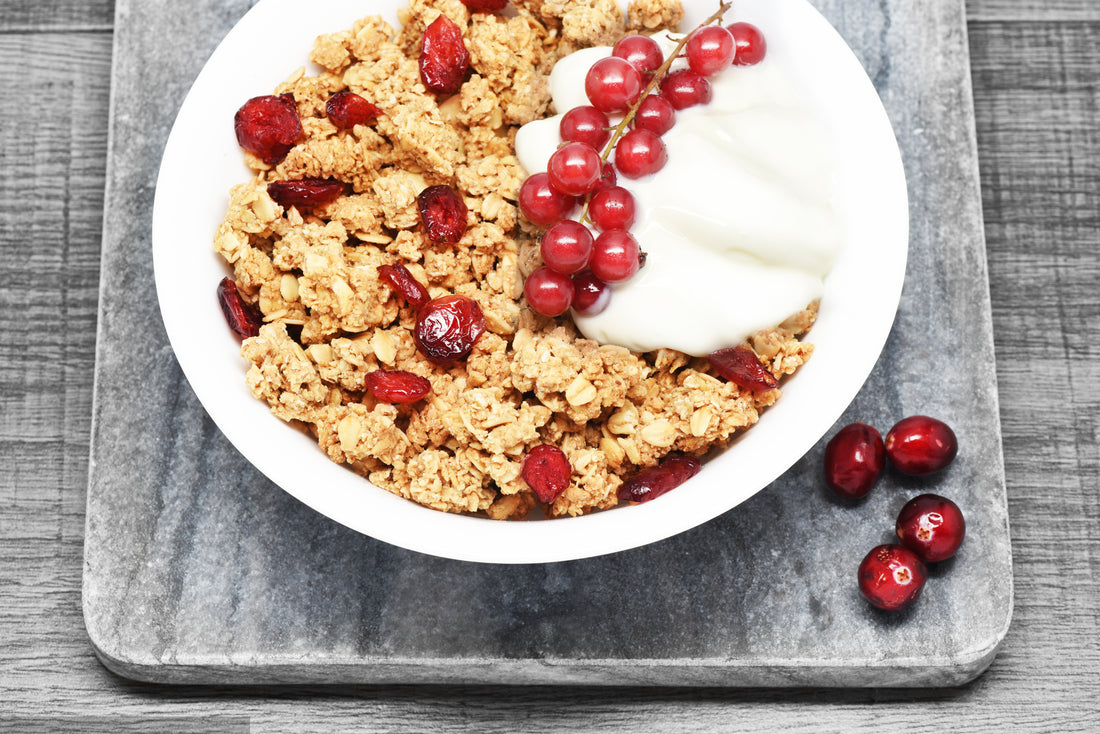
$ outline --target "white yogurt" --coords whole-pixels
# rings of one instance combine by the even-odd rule
[[[841,246],[840,224],[832,203],[835,193],[828,131],[778,62],[770,57],[754,67],[733,67],[711,78],[712,102],[677,112],[676,125],[662,137],[668,150],[668,164],[654,175],[634,180],[619,176],[619,183],[634,194],[638,213],[631,231],[647,256],[645,266],[628,282],[614,287],[609,307],[596,316],[573,315],[579,329],[589,338],[643,352],[666,347],[701,356],[720,348],[738,344],[755,331],[778,324],[822,295],[825,279]],[[611,52],[607,47],[582,50],[557,62],[549,83],[557,111],[587,104],[583,80],[591,65]],[[519,162],[531,173],[545,171],[548,158],[560,143],[560,116],[527,124],[516,135]],[[661,38],[666,55],[675,43]]]

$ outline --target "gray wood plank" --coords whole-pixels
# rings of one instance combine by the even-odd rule
[[[4,0],[0,13],[0,33],[15,31],[25,32],[58,31],[64,30],[77,31],[100,30],[110,29],[113,25],[115,0],[51,0],[47,3],[36,0]]]
[[[979,148],[983,169],[983,186],[995,332],[1016,570],[1032,581],[1026,592],[1017,593],[1016,626],[1022,646],[1019,655],[1049,671],[1061,668],[1068,687],[1085,683],[1095,692],[1100,664],[1098,594],[1091,580],[1100,570],[1096,538],[1100,529],[1100,460],[1096,447],[1100,424],[1100,254],[1100,60],[1096,48],[1100,23],[979,23],[971,31]],[[1065,649],[1074,649],[1072,667],[1059,660]],[[1092,642],[1077,646],[1074,638]]]
[[[1100,4],[1092,0],[1050,0],[1049,2],[1013,0],[966,0],[967,16],[972,21],[1033,21],[1054,22],[1100,20]]]

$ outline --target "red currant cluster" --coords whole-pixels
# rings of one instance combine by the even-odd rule
[[[628,281],[644,263],[645,255],[629,231],[635,219],[635,197],[617,183],[617,174],[633,180],[658,172],[667,163],[667,151],[661,136],[674,126],[676,111],[711,101],[710,77],[733,65],[752,65],[763,59],[766,47],[761,31],[746,22],[725,27],[710,24],[720,19],[729,5],[723,5],[719,12],[681,41],[666,59],[657,41],[642,35],[625,36],[613,48],[612,55],[593,64],[585,77],[585,90],[591,105],[575,107],[562,116],[559,132],[563,143],[549,158],[546,172],[531,175],[520,188],[519,205],[528,221],[546,229],[540,247],[544,265],[527,277],[524,290],[528,303],[538,313],[555,318],[571,308],[581,315],[594,315],[605,309],[611,296],[608,286]],[[668,71],[683,50],[688,68]],[[578,219],[568,218],[579,205],[583,208]],[[613,127],[609,116],[623,116]]]
[[[965,522],[959,507],[949,499],[933,494],[922,494],[909,501],[900,512],[894,526],[900,543],[880,545],[870,551],[859,566],[858,577],[860,591],[874,606],[887,610],[903,609],[916,601],[927,578],[926,563],[945,560],[953,555],[961,544],[965,533]],[[924,476],[943,470],[957,455],[957,439],[951,428],[941,421],[925,416],[911,416],[900,421],[889,431],[884,441],[876,429],[864,423],[854,423],[844,427],[827,443],[825,455],[825,475],[828,486],[840,496],[855,499],[865,496],[883,472],[887,459],[901,473],[912,476]]]

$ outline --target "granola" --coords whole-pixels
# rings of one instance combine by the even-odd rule
[[[459,0],[412,0],[398,31],[378,17],[363,18],[350,29],[318,37],[309,58],[324,70],[315,76],[298,69],[274,93],[293,95],[305,136],[277,165],[246,154],[254,178],[231,189],[227,213],[215,236],[215,249],[229,262],[240,294],[262,312],[265,324],[242,345],[249,389],[280,418],[309,429],[327,455],[391,492],[435,509],[507,519],[523,518],[541,504],[520,475],[525,455],[535,445],[550,443],[563,449],[573,470],[569,487],[543,510],[547,516],[578,515],[617,505],[616,490],[625,478],[674,451],[697,455],[725,445],[779,397],[779,389],[753,393],[715,376],[706,360],[666,349],[644,354],[582,338],[568,319],[539,317],[523,300],[523,278],[540,265],[537,232],[517,211],[518,190],[526,175],[512,151],[516,127],[549,113],[548,73],[556,60],[578,48],[611,43],[629,29],[675,28],[684,14],[678,0],[634,0],[624,17],[616,0],[517,0],[509,17],[470,12]],[[378,278],[381,265],[402,265],[435,297],[459,293],[477,301],[488,327],[464,361],[442,368],[422,356],[412,337],[417,312]],[[440,99],[423,88],[416,57],[424,29],[442,13],[459,26],[470,54],[471,73],[458,94]],[[468,210],[468,231],[456,245],[433,244],[421,229],[415,199],[426,186],[448,184],[462,193]],[[811,327],[817,311],[813,305],[777,327],[757,333],[748,342],[775,377],[794,373],[813,349],[798,338]],[[266,191],[272,180],[328,178],[347,183],[348,194],[315,209],[280,206]],[[429,380],[431,393],[406,406],[378,402],[365,391],[366,375],[381,368],[407,371]],[[383,110],[376,123],[340,131],[325,116],[326,99],[343,89],[362,95]]]

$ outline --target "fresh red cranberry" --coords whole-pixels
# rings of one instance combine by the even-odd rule
[[[658,465],[643,470],[627,479],[617,490],[617,497],[621,500],[637,502],[645,502],[656,498],[681,485],[700,471],[702,465],[697,458],[678,453],[670,453]]]
[[[837,494],[850,499],[862,498],[869,492],[882,473],[885,465],[885,452],[883,439],[876,428],[861,422],[846,425],[827,443],[824,460],[826,484]]]
[[[383,265],[378,268],[379,278],[384,282],[396,293],[402,296],[411,306],[418,308],[429,301],[429,294],[425,287],[415,279],[411,272],[402,264]]]
[[[588,263],[593,250],[594,239],[589,229],[575,220],[562,220],[551,226],[543,236],[540,246],[541,255],[547,267],[559,273],[568,275],[581,271]]]
[[[597,150],[601,150],[610,137],[610,125],[607,115],[594,107],[590,106],[578,106],[570,110],[563,115],[559,125],[560,136],[565,141],[576,142],[586,144]]]
[[[461,240],[467,229],[467,221],[468,209],[462,196],[448,185],[436,185],[424,189],[417,197],[417,204],[420,217],[429,238],[433,242],[444,244],[453,244]]]
[[[636,68],[627,61],[614,55],[597,61],[587,72],[585,82],[585,91],[592,105],[607,114],[627,111],[628,107],[636,101],[643,89],[642,77]]]
[[[713,75],[729,66],[733,61],[735,50],[735,41],[733,35],[727,29],[720,26],[704,26],[691,34],[685,49],[690,69],[696,73],[705,77]]]
[[[736,49],[732,64],[742,66],[754,65],[762,61],[766,54],[766,43],[765,38],[761,31],[755,26],[746,22],[739,22],[726,27],[735,39]]]
[[[755,392],[771,390],[778,386],[778,381],[761,361],[754,351],[745,344],[714,351],[708,355],[708,360],[713,368],[720,376],[744,389]]]
[[[403,370],[389,371],[379,369],[367,374],[366,379],[366,386],[368,391],[377,401],[392,404],[407,404],[415,402],[428,394],[431,390],[431,383],[425,378]]]
[[[520,210],[530,222],[538,226],[547,227],[564,218],[574,209],[577,203],[576,197],[565,194],[553,187],[547,174],[543,172],[530,175],[521,186],[519,196]]]
[[[611,295],[611,290],[609,286],[598,278],[589,270],[584,270],[572,276],[574,287],[574,295],[571,307],[579,314],[583,316],[594,316],[605,310],[610,301]]]
[[[871,550],[859,565],[858,580],[860,591],[869,602],[878,608],[890,611],[900,610],[907,607],[917,600],[927,578],[927,570],[920,558],[902,545],[881,545]]]
[[[662,96],[677,110],[681,110],[696,105],[706,104],[711,100],[712,92],[710,83],[707,79],[688,69],[682,69],[668,74],[662,81],[660,87]]]
[[[642,102],[637,109],[633,123],[635,128],[646,129],[658,135],[663,135],[675,125],[675,109],[670,102],[658,94],[650,94]]]
[[[623,187],[613,186],[602,190],[593,195],[589,204],[588,217],[596,227],[602,231],[613,229],[629,230],[635,219],[635,200],[632,194]]]
[[[267,184],[267,193],[274,201],[285,208],[292,206],[302,209],[310,209],[323,206],[336,201],[345,191],[347,187],[344,183],[329,179],[306,178],[306,179],[273,181]]]
[[[937,419],[926,416],[918,415],[902,419],[889,431],[885,438],[885,448],[887,456],[894,467],[904,474],[915,476],[927,475],[941,470],[950,464],[957,454],[958,446],[955,434],[947,424]]]
[[[286,93],[278,96],[270,95],[256,97],[249,100],[236,112],[234,120],[235,134],[240,147],[256,156],[269,165],[274,165],[283,160],[291,149],[304,136],[293,94]]]
[[[615,148],[615,165],[620,172],[628,178],[634,179],[655,173],[664,167],[668,159],[667,149],[660,136],[648,129],[636,128],[624,134],[617,142]]]
[[[539,267],[524,280],[524,295],[532,309],[542,315],[549,317],[555,317],[559,316],[569,309],[574,296],[574,287],[572,279],[567,275],[553,270],[547,267]]]
[[[539,500],[545,503],[551,503],[569,487],[572,469],[562,449],[544,443],[531,449],[525,459],[521,471],[521,476],[535,493]]]
[[[464,44],[461,29],[445,15],[441,15],[426,28],[422,36],[421,49],[418,62],[421,80],[426,88],[435,94],[448,95],[456,93],[464,81],[469,65],[470,55]]]
[[[962,513],[956,504],[947,498],[933,494],[922,494],[909,501],[900,512],[896,524],[896,533],[902,544],[926,562],[937,562],[952,557],[962,543],[965,533],[965,523]]]
[[[595,240],[589,264],[589,268],[596,277],[608,284],[618,284],[628,280],[640,269],[641,253],[636,239],[625,230],[607,230],[599,235]]]
[[[484,314],[476,301],[464,295],[450,295],[431,300],[420,309],[414,331],[414,341],[428,360],[440,365],[448,365],[467,356],[478,339],[486,329]]]
[[[237,288],[234,279],[225,276],[219,283],[217,289],[217,297],[224,316],[230,328],[239,338],[244,339],[257,336],[263,321],[262,314],[256,306],[245,301]]]
[[[382,114],[382,110],[361,96],[349,91],[341,91],[331,96],[326,103],[326,116],[333,125],[340,129],[350,129],[357,125],[370,125]]]
[[[650,37],[634,34],[620,39],[613,48],[612,55],[628,62],[643,75],[655,72],[664,63],[664,57],[659,45]]]
[[[579,196],[588,193],[597,183],[600,177],[602,166],[600,155],[593,146],[577,142],[568,142],[556,150],[549,158],[547,171],[552,187],[570,196]]]

